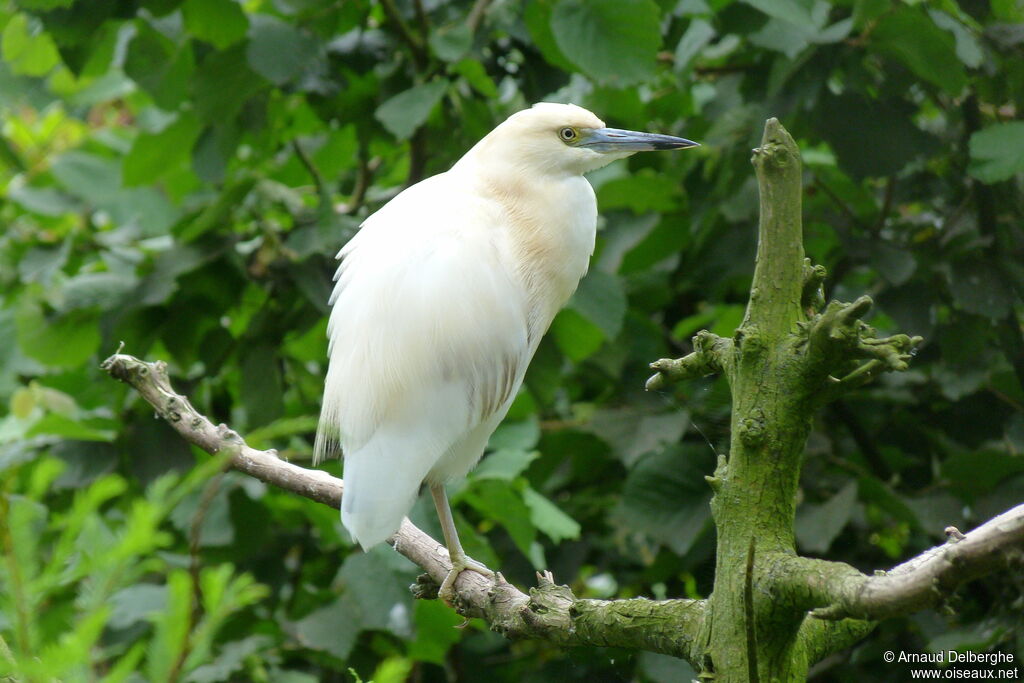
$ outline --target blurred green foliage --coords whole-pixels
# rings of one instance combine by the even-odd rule
[[[325,315],[334,255],[364,217],[409,183],[443,170],[506,115],[541,99],[572,101],[594,110],[613,126],[685,135],[704,144],[694,152],[633,158],[593,174],[603,217],[591,272],[542,345],[509,418],[492,439],[493,454],[453,493],[466,550],[523,586],[544,566],[584,597],[703,597],[712,587],[713,539],[703,478],[727,443],[728,389],[713,377],[658,396],[642,393],[649,361],[688,352],[690,336],[703,327],[728,336],[742,318],[753,265],[757,196],[749,156],[766,117],[778,116],[799,141],[805,157],[805,230],[808,255],[831,270],[827,295],[849,300],[865,292],[875,297],[874,327],[926,337],[910,372],[888,376],[823,413],[810,440],[797,525],[801,551],[871,569],[890,566],[938,542],[946,524],[968,527],[1024,499],[1024,229],[1024,11],[1015,0],[893,3],[882,0],[477,0],[346,0],[0,0],[0,545],[0,680],[427,681],[682,680],[689,668],[670,657],[604,650],[558,651],[541,643],[510,643],[436,602],[413,602],[407,589],[416,569],[387,548],[355,553],[331,510],[233,474],[183,444],[138,398],[97,369],[122,339],[132,355],[169,361],[177,383],[203,412],[296,462],[308,460],[325,368]],[[1021,576],[1001,575],[974,583],[951,599],[956,615],[929,612],[885,623],[853,651],[812,672],[818,680],[904,680],[905,670],[880,663],[883,650],[998,649],[1023,658]],[[413,520],[436,533],[436,522],[424,505]]]

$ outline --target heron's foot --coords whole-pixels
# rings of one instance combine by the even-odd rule
[[[484,576],[489,579],[494,579],[495,573],[483,564],[470,558],[464,554],[459,555],[455,555],[451,557],[453,566],[439,588],[438,595],[443,601],[449,605],[453,604],[456,594],[454,587],[456,581],[462,572],[467,570],[476,572]]]

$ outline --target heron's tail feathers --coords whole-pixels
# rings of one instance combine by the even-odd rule
[[[344,455],[344,489],[341,508],[341,520],[356,542],[366,549],[384,541],[396,531],[414,503],[421,483],[426,475],[430,465],[415,457],[409,457],[410,445],[407,439],[393,438],[378,434],[360,448]]]

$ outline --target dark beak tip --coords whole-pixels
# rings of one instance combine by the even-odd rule
[[[666,144],[662,149],[672,150],[685,149],[698,147],[702,144],[689,140],[683,140]]]

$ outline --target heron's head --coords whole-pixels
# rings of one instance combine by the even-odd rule
[[[526,171],[538,174],[583,174],[640,151],[685,149],[699,144],[686,139],[665,135],[609,128],[594,113],[575,105],[544,102],[514,114],[492,131],[480,144],[487,156],[498,155],[506,162],[511,162]]]

